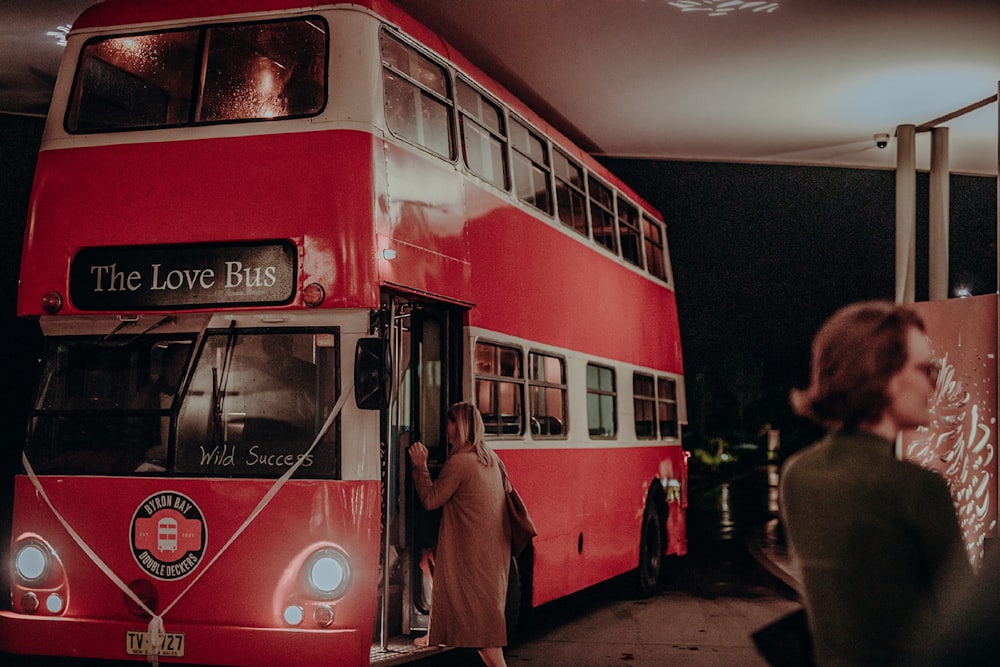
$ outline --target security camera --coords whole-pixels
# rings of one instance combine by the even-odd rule
[[[876,145],[879,149],[883,149],[887,147],[890,138],[889,134],[885,133],[878,133],[874,135],[874,140]]]

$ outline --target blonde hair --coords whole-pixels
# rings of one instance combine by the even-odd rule
[[[459,402],[450,406],[447,412],[447,418],[456,424],[457,436],[458,443],[455,449],[468,447],[475,452],[479,461],[484,465],[493,465],[493,457],[485,442],[485,426],[480,412],[473,403]]]

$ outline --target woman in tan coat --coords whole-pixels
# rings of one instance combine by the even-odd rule
[[[415,487],[424,506],[429,510],[443,507],[438,542],[433,558],[434,588],[428,641],[432,645],[476,648],[487,667],[507,667],[502,651],[507,642],[504,614],[510,558],[510,530],[505,501],[505,492],[496,454],[484,443],[485,429],[480,412],[471,403],[457,403],[449,408],[447,415],[447,432],[449,455],[436,480],[432,481],[427,467],[428,451],[421,442],[414,443],[409,449]]]

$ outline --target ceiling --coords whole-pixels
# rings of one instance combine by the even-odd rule
[[[654,159],[892,169],[895,165],[895,140],[880,149],[873,138],[878,132],[893,135],[898,124],[922,125],[996,95],[1000,72],[1000,0],[397,0],[400,5],[437,32],[595,155]],[[0,4],[0,112],[43,114],[62,50],[53,35],[95,0],[3,0]],[[997,102],[948,121],[951,171],[964,174],[997,175]],[[918,167],[929,165],[929,132],[917,134]]]

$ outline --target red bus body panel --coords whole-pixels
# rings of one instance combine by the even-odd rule
[[[342,130],[42,151],[39,157],[24,245],[19,292],[19,315],[42,315],[41,302],[47,291],[69,294],[69,261],[80,248],[105,245],[190,244],[235,240],[233,230],[239,230],[239,240],[292,239],[299,248],[298,288],[315,281],[326,288],[325,308],[378,307],[380,281],[462,302],[472,301],[467,239],[465,234],[462,177],[451,170],[435,168],[412,156],[388,168],[393,180],[374,190],[373,175],[386,172],[382,143],[371,134]],[[416,193],[397,194],[404,179],[413,178],[412,169],[421,169]],[[400,256],[393,262],[377,259],[377,252],[385,248],[399,249]],[[122,165],[134,163],[150,165],[149,169],[128,169]],[[52,233],[63,225],[72,225],[72,233]],[[67,302],[63,314],[83,312]],[[287,308],[302,308],[299,296]]]
[[[378,291],[375,267],[371,178],[373,141],[369,134],[346,131],[299,133],[106,146],[40,152],[32,194],[19,288],[19,315],[39,315],[42,295],[53,289],[68,295],[70,260],[76,251],[87,246],[196,243],[233,240],[236,229],[240,240],[293,239],[299,248],[299,286],[316,281],[328,289],[324,307],[378,307]],[[61,311],[66,314],[80,313],[71,302]],[[288,307],[302,307],[299,298]]]
[[[565,238],[576,233],[559,230],[482,191],[470,198],[473,204],[486,199],[484,210],[472,212],[468,223],[470,255],[473,272],[476,307],[469,313],[472,326],[508,333],[592,355],[680,374],[683,370],[674,291],[638,271],[628,269],[593,244]],[[643,326],[647,322],[655,322],[657,326]]]
[[[345,656],[341,664],[367,664],[376,609],[380,526],[380,485],[376,482],[288,481],[252,523],[212,565],[208,566],[271,487],[273,480],[41,477],[39,481],[56,509],[105,564],[125,583],[144,579],[156,588],[157,614],[180,597],[164,618],[165,631],[185,634],[185,662],[200,664],[239,664],[269,666],[286,663],[289,653],[283,637],[294,631],[296,661],[325,665],[331,655]],[[86,645],[88,658],[126,660],[126,630],[146,630],[148,620],[131,614],[124,594],[75,543],[25,475],[15,478],[13,540],[31,534],[45,541],[56,555],[64,573],[67,613],[58,617],[2,612],[5,651],[40,655]],[[200,510],[208,533],[201,560],[186,577],[169,581],[157,580],[139,565],[129,540],[132,517],[145,500],[166,489],[191,499]],[[290,627],[281,618],[287,604],[305,599],[300,578],[305,560],[316,548],[327,545],[339,548],[351,558],[352,582],[344,597],[331,603],[336,620],[330,628]],[[208,570],[185,594],[184,590],[207,566]]]
[[[638,539],[650,481],[668,462],[684,482],[681,498],[669,504],[667,554],[682,555],[687,552],[685,524],[686,494],[686,455],[679,446],[661,447],[501,450],[500,455],[535,521],[539,534],[533,539],[534,575],[532,582],[532,603],[536,607],[635,568],[639,564]],[[635,480],[631,485],[619,484],[622,479]],[[632,508],[624,518],[622,508]]]
[[[387,201],[390,213],[379,226],[380,246],[398,250],[397,260],[380,262],[380,278],[385,282],[473,304],[469,324],[594,355],[681,374],[682,357],[674,291],[637,270],[630,270],[581,236],[546,223],[455,171],[435,166],[416,153],[391,145],[387,146],[387,184],[374,193],[378,201]],[[622,322],[641,324],[655,321],[657,326],[633,326],[623,337]],[[400,195],[404,183],[415,196]],[[428,272],[420,268],[429,266],[436,270]]]

